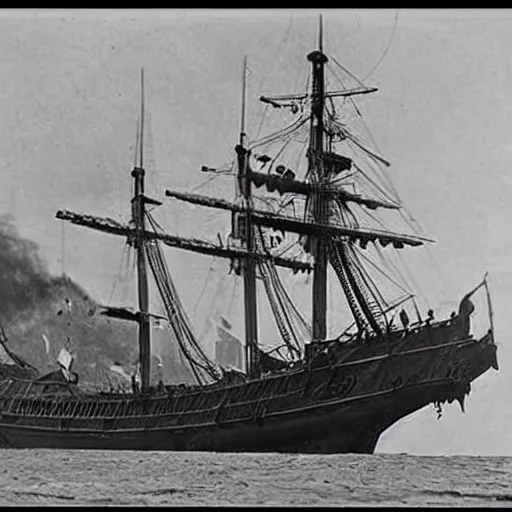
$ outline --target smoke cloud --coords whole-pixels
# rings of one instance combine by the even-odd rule
[[[120,366],[128,373],[133,372],[138,358],[137,326],[131,323],[109,318],[101,314],[98,305],[83,288],[67,276],[51,276],[39,254],[39,248],[36,243],[21,236],[11,215],[1,215],[0,221],[0,320],[7,335],[9,347],[43,373],[57,369],[57,355],[63,346],[67,346],[76,357],[73,370],[79,374],[80,382],[87,387],[106,389],[110,388],[119,389],[126,385],[126,379],[122,379],[119,373],[110,371],[112,366]],[[165,351],[165,346],[170,345],[169,340],[163,340],[166,329],[154,337],[158,356],[153,357],[152,381],[156,382],[162,370],[158,368],[158,358],[163,364],[163,377],[166,382],[191,382],[191,374],[177,356],[176,351]]]

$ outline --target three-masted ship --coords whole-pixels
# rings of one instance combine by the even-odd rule
[[[235,201],[166,189],[165,197],[231,213],[231,232],[226,244],[164,233],[149,210],[163,203],[146,195],[141,133],[140,158],[132,170],[133,192],[130,223],[67,211],[57,211],[56,218],[125,238],[137,257],[138,311],[107,306],[102,313],[138,324],[140,382],[129,392],[84,392],[68,358],[61,370],[40,378],[4,378],[0,382],[0,442],[7,447],[155,450],[264,451],[324,453],[347,452],[372,453],[381,433],[401,418],[432,403],[463,401],[472,381],[492,367],[497,368],[490,299],[486,280],[461,299],[458,309],[447,319],[422,318],[411,294],[393,302],[386,301],[365,267],[364,251],[397,251],[429,242],[425,237],[364,225],[357,220],[360,212],[398,212],[403,208],[397,198],[375,197],[361,193],[354,183],[366,176],[358,159],[337,148],[354,148],[375,165],[388,165],[384,158],[363,144],[337,114],[336,101],[355,108],[354,97],[377,90],[363,85],[327,91],[325,71],[329,58],[323,51],[321,29],[318,48],[307,55],[312,75],[305,93],[260,97],[269,106],[296,117],[285,129],[250,143],[245,132],[245,78],[240,139],[235,148],[234,171],[237,188]],[[195,334],[162,252],[162,245],[230,260],[232,277],[243,281],[245,340],[244,369],[225,368],[207,356]],[[151,322],[148,280],[153,276],[173,338],[198,381],[194,384],[168,385],[151,379]],[[354,321],[351,326],[338,336],[328,337],[328,269],[335,275]],[[300,313],[284,287],[278,268],[311,274],[311,325]],[[258,321],[258,281],[263,283],[282,342],[280,350],[264,351]],[[303,177],[282,162],[281,153],[267,154],[273,143],[285,145],[300,133],[306,142]],[[488,328],[479,336],[472,331],[473,295],[483,292],[488,309]],[[276,232],[282,238],[293,236],[300,256],[291,257],[275,239]],[[417,318],[412,323],[405,304],[414,306]],[[261,202],[257,194],[260,189],[271,195]],[[217,172],[214,168],[204,167],[204,172]],[[145,114],[142,106],[141,131]]]

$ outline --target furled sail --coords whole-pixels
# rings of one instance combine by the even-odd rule
[[[247,251],[240,249],[225,247],[201,240],[190,238],[185,238],[154,231],[144,230],[143,237],[148,240],[159,240],[168,246],[208,255],[229,258],[244,258],[248,256]],[[137,230],[129,225],[128,226],[112,219],[77,213],[65,210],[59,210],[56,215],[56,218],[69,221],[76,224],[112,234],[129,237],[133,237],[137,235]],[[275,265],[290,268],[299,271],[309,271],[313,268],[310,263],[281,257],[274,256],[269,253],[254,253],[251,255],[257,259],[269,259],[273,261]]]
[[[264,173],[252,171],[251,175],[251,179],[254,185],[258,188],[264,185],[269,192],[277,191],[281,194],[292,193],[307,195],[314,193],[321,193],[325,195],[326,199],[333,198],[337,198],[343,201],[359,203],[372,209],[379,207],[390,209],[400,209],[399,205],[381,200],[369,198],[349,192],[341,188],[327,185],[325,186],[320,186],[309,182],[282,177],[276,174]]]
[[[306,181],[297,180],[284,177],[277,174],[272,174],[252,171],[251,174],[251,181],[258,188],[264,185],[269,192],[277,191],[281,194],[292,193],[307,195],[314,193],[321,193],[328,199],[338,199],[342,201],[358,203],[372,209],[380,207],[390,209],[399,209],[400,205],[376,199],[369,198],[349,192],[341,188],[328,185],[324,186],[317,185]],[[218,198],[209,197],[198,194],[187,193],[183,193],[176,191],[166,190],[166,195],[180,200],[209,207],[235,211],[242,208],[228,201]]]
[[[396,248],[403,248],[404,245],[419,246],[425,242],[432,241],[427,238],[403,234],[396,233],[388,231],[357,227],[353,228],[335,224],[329,224],[304,221],[290,216],[286,216],[258,210],[253,212],[253,220],[255,224],[305,235],[320,235],[332,237],[346,237],[351,239],[360,241],[363,245],[369,242],[374,242],[378,241],[384,247],[391,244]]]
[[[343,236],[359,240],[363,243],[378,240],[383,247],[391,243],[397,248],[401,248],[405,245],[418,246],[432,240],[422,237],[364,228],[354,228],[338,225],[303,221],[294,217],[281,215],[268,211],[254,209],[251,213],[252,221],[259,225],[293,232],[301,234],[321,234],[334,237]],[[222,199],[207,197],[195,194],[187,194],[166,190],[166,195],[195,204],[239,212],[244,212],[245,208],[241,205]]]

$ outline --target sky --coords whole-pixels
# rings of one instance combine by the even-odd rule
[[[64,10],[0,10],[0,156],[2,183],[0,198],[3,211],[15,214],[21,234],[36,241],[51,273],[66,272],[102,303],[113,295],[113,278],[123,266],[121,240],[58,222],[53,216],[59,208],[126,220],[128,216],[140,89],[140,67],[145,69],[147,118],[145,159],[149,194],[162,199],[164,188],[201,191],[205,176],[198,171],[202,165],[218,166],[232,159],[240,125],[242,59],[247,54],[249,69],[247,134],[257,132],[261,108],[256,99],[261,92],[286,93],[307,78],[306,54],[317,46],[317,10]],[[424,260],[412,253],[410,263],[416,282],[431,306],[459,299],[489,272],[500,371],[491,370],[474,382],[464,415],[456,403],[445,407],[441,421],[431,406],[408,417],[388,430],[378,443],[378,451],[432,454],[512,455],[512,350],[506,333],[512,331],[512,320],[508,310],[512,281],[509,259],[512,247],[508,232],[512,209],[512,177],[508,167],[512,157],[512,79],[511,75],[512,11],[495,9],[406,9],[326,10],[324,14],[324,49],[369,86],[379,87],[379,92],[357,103],[380,151],[392,164],[387,172],[408,210],[434,240]],[[189,311],[196,305],[211,264],[204,257],[166,249],[178,288]],[[168,232],[215,238],[215,229],[222,230],[222,218],[211,214],[206,221],[196,220],[197,214],[164,200],[161,218]]]

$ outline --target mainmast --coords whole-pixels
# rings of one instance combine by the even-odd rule
[[[242,97],[241,118],[241,126],[239,142],[235,149],[237,154],[238,174],[239,186],[244,200],[245,211],[243,215],[243,234],[247,256],[242,262],[244,285],[245,336],[246,366],[246,371],[249,376],[254,376],[257,363],[257,352],[258,338],[257,315],[256,268],[256,261],[254,255],[254,241],[252,225],[252,209],[253,205],[252,196],[251,170],[248,164],[249,153],[245,146],[245,136],[246,82],[247,60],[245,55],[243,65]]]
[[[131,174],[134,179],[134,195],[132,199],[132,219],[136,232],[133,243],[136,250],[137,260],[137,275],[138,291],[139,313],[138,321],[139,325],[139,355],[141,378],[141,388],[143,392],[150,387],[150,324],[148,306],[148,281],[146,269],[146,261],[145,246],[143,234],[145,231],[145,209],[144,178],[145,172],[143,166],[144,116],[144,70],[142,67],[141,72],[141,100],[139,161],[138,166],[135,165]]]
[[[324,149],[324,121],[323,117],[325,98],[325,90],[324,67],[328,59],[322,50],[322,18],[320,14],[319,25],[319,49],[310,53],[307,58],[312,64],[312,100],[310,130],[309,163],[309,172],[315,182],[322,186],[326,180],[326,175],[321,157]],[[326,310],[327,306],[327,252],[326,241],[324,237],[314,237],[312,246],[315,259],[313,281],[312,308],[313,330],[312,334],[313,340],[322,340],[326,338],[327,330]],[[328,204],[322,194],[318,193],[312,195],[313,216],[315,222],[322,224],[327,223],[328,211]]]

